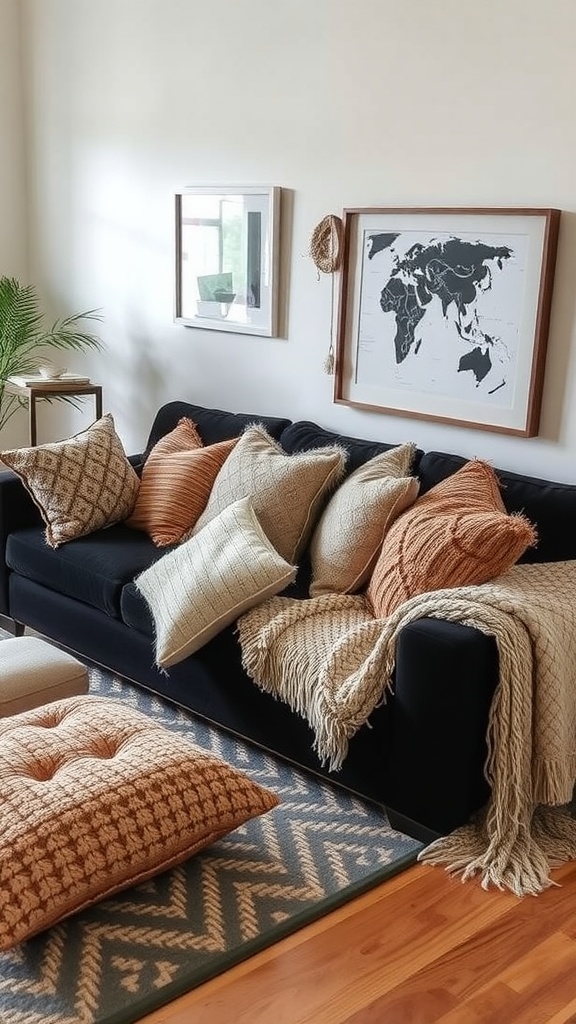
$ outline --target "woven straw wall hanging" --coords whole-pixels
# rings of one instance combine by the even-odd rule
[[[340,269],[342,261],[342,247],[343,225],[341,218],[332,214],[326,216],[317,224],[312,233],[310,244],[310,255],[317,269],[318,281],[321,273],[332,275],[331,292],[330,337],[328,353],[324,363],[324,369],[327,374],[334,374],[334,338],[335,274]]]

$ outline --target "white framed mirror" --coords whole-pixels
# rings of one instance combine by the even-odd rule
[[[176,232],[176,268],[175,321],[186,326],[215,330],[275,337],[278,329],[278,275],[280,188],[275,186],[192,186],[181,189],[175,196]]]

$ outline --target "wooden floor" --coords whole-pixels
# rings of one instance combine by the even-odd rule
[[[143,1018],[145,1024],[386,1024],[563,1024],[576,1021],[576,863],[556,870],[553,876],[560,883],[537,897],[517,898],[508,893],[482,890],[477,881],[462,883],[436,867],[416,866],[169,1005]]]

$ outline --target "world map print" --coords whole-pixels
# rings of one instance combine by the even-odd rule
[[[472,398],[475,392],[483,400],[508,405],[512,400],[526,262],[526,240],[523,235],[479,238],[471,234],[428,234],[422,231],[364,231],[356,374],[357,383],[394,380],[395,386],[406,389],[412,387],[457,398]]]

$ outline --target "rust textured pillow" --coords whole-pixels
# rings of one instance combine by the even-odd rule
[[[262,425],[256,424],[246,429],[216,478],[205,509],[194,528],[194,535],[231,504],[243,497],[249,497],[262,528],[273,545],[286,561],[293,563],[297,561],[313,528],[323,497],[341,480],[347,455],[344,448],[335,445],[289,454],[268,433]]]
[[[85,430],[61,442],[0,452],[0,460],[17,473],[37,506],[46,525],[46,539],[48,544],[54,547],[124,519],[132,512],[141,482],[127,458],[120,439],[116,433],[112,416],[107,413]]]
[[[214,754],[196,746],[123,703],[95,696],[80,696],[57,701],[40,708],[0,720],[0,803],[2,807],[2,829],[0,835],[0,949],[5,950],[27,939],[73,913],[179,863],[252,818],[265,813],[279,803],[278,797]]]
[[[143,468],[140,488],[133,513],[126,521],[126,525],[147,532],[157,546],[164,546],[177,543],[190,531],[205,508],[214,481],[225,460],[236,443],[236,439],[227,440],[203,447],[195,426],[190,419],[182,418],[176,428],[158,442],[151,452]]]
[[[480,460],[471,460],[455,473],[435,486],[399,517],[389,530],[368,586],[367,595],[376,617],[385,617],[393,613],[400,604],[417,594],[440,589],[485,583],[509,569],[528,547],[536,543],[536,530],[524,516],[507,513],[501,497],[497,476],[488,464]]]
[[[203,447],[203,442],[195,423],[189,417],[183,417],[178,420],[176,427],[162,437],[154,446],[145,462],[145,466],[148,466],[151,460],[162,456]]]

